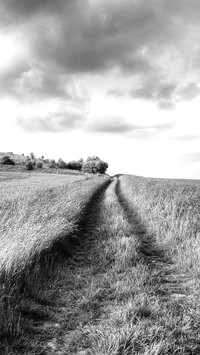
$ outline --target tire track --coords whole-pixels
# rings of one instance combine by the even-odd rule
[[[160,304],[160,315],[155,322],[158,329],[162,328],[162,333],[160,333],[161,343],[150,353],[155,355],[176,354],[184,355],[187,354],[200,354],[199,327],[199,320],[195,313],[199,311],[195,306],[194,301],[188,293],[187,285],[192,281],[190,276],[184,275],[177,267],[174,261],[167,256],[167,249],[158,244],[155,235],[149,233],[143,222],[130,201],[126,198],[125,193],[122,188],[120,179],[118,179],[116,186],[116,193],[119,202],[130,225],[133,235],[138,241],[138,252],[141,257],[142,263],[147,266],[149,272],[146,281],[147,286],[155,296]],[[131,334],[118,350],[117,355],[134,354],[138,354],[132,343],[133,334]],[[153,344],[149,347],[153,349]],[[165,341],[166,346],[163,345]]]
[[[20,312],[23,319],[23,340],[21,344],[19,340],[9,342],[5,345],[0,346],[0,352],[2,355],[19,354],[49,354],[49,350],[45,348],[44,344],[47,338],[50,338],[56,334],[61,332],[62,326],[57,318],[57,315],[62,318],[61,323],[63,323],[63,318],[60,313],[65,302],[60,296],[60,290],[63,286],[62,282],[67,281],[70,287],[73,281],[66,280],[66,273],[71,274],[70,278],[74,278],[77,270],[90,263],[89,256],[95,240],[92,236],[92,232],[98,222],[98,217],[99,205],[104,197],[105,192],[112,181],[111,178],[98,188],[92,199],[86,205],[80,217],[78,226],[72,235],[63,234],[48,250],[42,252],[38,258],[32,262],[20,277],[16,278],[16,280],[23,293],[23,301],[20,305]],[[34,273],[34,285],[37,280],[37,288],[32,288],[32,282],[27,279],[26,274],[31,275],[31,270],[35,265],[37,265],[37,272]]]
[[[174,277],[174,274],[177,274],[173,261],[168,257],[164,248],[158,244],[154,235],[149,233],[140,217],[136,211],[131,205],[128,200],[124,195],[122,191],[121,184],[119,178],[116,185],[116,193],[119,202],[130,225],[132,232],[139,242],[138,248],[138,252],[142,258],[142,262],[148,266],[151,277],[151,283],[153,280],[157,289],[157,293],[168,296],[174,293],[183,295],[184,292],[180,278]]]

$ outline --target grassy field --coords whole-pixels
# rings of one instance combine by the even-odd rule
[[[200,215],[200,181],[171,180],[151,179],[139,178],[131,176],[121,176],[119,180],[118,192],[120,197],[125,200],[124,207],[128,212],[128,216],[130,221],[140,242],[140,250],[141,254],[149,268],[149,283],[152,288],[155,297],[150,303],[151,310],[156,309],[154,324],[159,335],[160,343],[163,350],[156,353],[161,354],[200,354],[200,336],[199,332],[200,306],[200,300],[199,296],[200,288]]]
[[[200,354],[200,300],[199,296],[200,288],[199,276],[200,272],[200,218],[200,181],[194,181],[153,179],[124,175],[111,179],[107,177],[65,176],[42,174],[26,174],[8,173],[0,177],[1,191],[1,251],[2,288],[1,301],[1,333],[4,338],[0,350],[1,354],[58,355],[133,355]]]
[[[130,208],[134,210],[144,227],[150,235],[153,235],[156,242],[163,247],[168,255],[178,266],[184,273],[194,275],[199,267],[200,257],[199,251],[200,243],[200,189],[200,181],[193,182],[170,180],[147,179],[128,176],[124,176],[120,178],[121,182],[121,191],[128,202]]]
[[[94,178],[83,175],[77,176],[41,174],[13,173],[0,173],[0,215],[1,219],[0,230],[0,272],[1,282],[0,305],[1,313],[0,328],[1,336],[11,336],[20,333],[21,326],[20,317],[19,306],[22,294],[24,295],[31,288],[36,292],[38,279],[42,273],[50,272],[59,250],[66,253],[69,246],[68,236],[75,234],[81,219],[84,214],[88,204],[101,187],[110,179],[102,177]]]

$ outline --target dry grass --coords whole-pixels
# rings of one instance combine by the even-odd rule
[[[199,215],[200,211],[200,182],[191,183],[169,180],[161,180],[140,178],[129,176],[124,176],[120,178],[121,182],[121,190],[128,201],[129,205],[138,215],[142,223],[145,227],[149,234],[153,234],[155,236],[157,243],[163,247],[168,255],[181,271],[192,277],[200,271],[200,219]]]
[[[199,222],[200,200],[200,186],[199,182],[194,183],[169,180],[148,179],[122,175],[118,189],[121,197],[126,199],[125,207],[128,211],[128,216],[140,244],[140,251],[143,257],[143,262],[147,265],[149,270],[148,291],[151,295],[147,302],[153,311],[155,328],[156,340],[161,344],[152,351],[146,353],[159,354],[200,354],[199,324],[200,308],[199,292],[200,288],[199,276],[200,268],[200,256],[199,252],[200,242],[199,238],[200,226]],[[153,323],[149,323],[149,332],[153,328]],[[154,348],[154,341],[150,341],[151,347]],[[154,293],[154,299],[151,298]]]
[[[68,236],[75,234],[85,209],[94,195],[110,179],[101,177],[95,178],[91,178],[84,176],[59,176],[39,174],[17,174],[11,175],[1,173],[0,212],[1,221],[0,230],[0,273],[1,281],[0,304],[1,315],[0,326],[1,336],[11,337],[21,332],[20,304],[27,290],[31,288],[37,290],[37,284],[41,275],[41,271],[45,273],[51,270],[52,265],[57,257],[58,250],[62,253],[66,253],[69,245]]]
[[[200,343],[199,328],[200,324],[199,281],[198,235],[199,231],[199,185],[176,182],[122,176],[111,184],[106,191],[104,196],[94,203],[88,211],[78,242],[74,244],[73,251],[69,257],[57,265],[57,273],[54,279],[50,278],[37,293],[42,301],[23,304],[24,310],[31,309],[29,316],[33,326],[31,335],[24,334],[24,343],[14,347],[15,351],[8,345],[4,354],[28,354],[59,355],[63,354],[112,355],[133,355],[200,354]],[[46,299],[54,300],[54,305],[43,304]],[[33,322],[34,315],[41,318],[37,322]],[[47,314],[51,319],[44,320]]]

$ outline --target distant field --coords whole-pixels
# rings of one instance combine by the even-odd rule
[[[5,198],[12,199],[19,197],[21,198],[27,194],[35,193],[37,190],[41,190],[49,188],[53,188],[68,184],[68,183],[72,183],[76,181],[89,179],[86,175],[74,175],[68,174],[64,175],[58,174],[38,173],[30,172],[32,173],[26,172],[27,173],[19,172],[6,172],[0,171],[0,200],[2,203]]]

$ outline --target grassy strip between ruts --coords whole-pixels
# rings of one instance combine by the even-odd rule
[[[71,262],[63,263],[60,267],[57,279],[49,291],[49,296],[54,293],[54,300],[57,306],[51,310],[54,314],[55,327],[51,323],[51,341],[47,331],[47,341],[43,338],[39,347],[37,343],[38,353],[60,355],[68,354],[107,355],[129,355],[133,354],[150,355],[183,354],[196,354],[200,353],[198,334],[199,327],[197,310],[181,281],[176,279],[179,275],[176,267],[162,251],[161,246],[154,245],[151,239],[151,235],[142,235],[142,226],[134,214],[128,208],[127,201],[116,194],[117,181],[115,181],[107,189],[104,198],[90,216],[91,220],[98,215],[95,228],[85,232],[83,242],[74,251]],[[30,350],[29,354],[34,354],[34,350]]]
[[[64,176],[60,185],[52,183],[48,189],[49,181],[47,176],[47,183],[43,182],[43,188],[35,189],[31,190],[31,186],[28,192],[23,195],[22,191],[17,194],[15,198],[9,197],[9,190],[7,195],[4,189],[4,198],[1,202],[1,219],[0,234],[1,238],[0,259],[1,288],[0,299],[0,309],[1,313],[0,328],[1,337],[12,337],[19,334],[21,330],[21,324],[20,303],[28,289],[37,289],[37,282],[41,275],[41,271],[45,274],[51,273],[51,269],[59,251],[63,252],[67,252],[69,243],[68,236],[75,235],[77,229],[80,221],[84,216],[85,211],[92,198],[109,183],[109,178],[104,177],[92,178],[88,178],[83,181],[77,181],[70,183],[64,182]],[[58,181],[58,177],[54,178]]]

